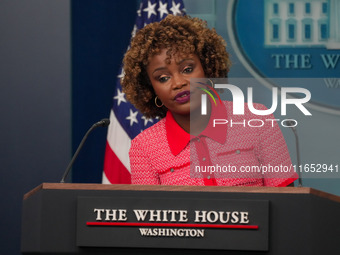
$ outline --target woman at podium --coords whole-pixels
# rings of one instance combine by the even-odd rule
[[[230,61],[225,42],[214,30],[207,27],[205,22],[197,18],[170,15],[158,23],[151,23],[136,33],[124,58],[124,69],[125,75],[122,81],[123,90],[128,100],[147,118],[162,118],[159,122],[139,134],[132,142],[130,152],[131,178],[133,184],[196,185],[251,186],[289,186],[298,178],[294,171],[286,144],[273,115],[261,116],[255,115],[245,105],[243,114],[234,114],[233,102],[220,100],[219,90],[214,88],[216,78],[227,78],[230,66]],[[265,106],[258,104],[253,104],[256,109],[266,111]]]

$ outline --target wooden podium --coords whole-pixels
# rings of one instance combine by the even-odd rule
[[[22,245],[21,249],[23,254],[177,254],[258,254],[340,254],[340,197],[309,188],[235,187],[160,186],[44,183],[24,195],[22,218]]]

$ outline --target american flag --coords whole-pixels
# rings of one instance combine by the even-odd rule
[[[107,136],[104,164],[104,169],[102,183],[107,184],[115,184],[120,183],[127,184],[131,183],[130,166],[128,153],[131,145],[131,140],[144,130],[157,122],[157,120],[145,118],[134,106],[127,101],[121,87],[120,80],[124,75],[122,68],[120,73],[117,77],[115,93],[113,97],[113,106],[110,115],[110,124]],[[169,14],[178,15],[183,15],[185,12],[184,5],[182,0],[144,0],[140,3],[140,7],[137,12],[136,22],[132,32],[132,38],[138,30],[150,23],[159,21],[164,18]]]

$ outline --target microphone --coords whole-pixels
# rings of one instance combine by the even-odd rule
[[[88,136],[95,128],[100,127],[106,127],[110,124],[110,120],[108,119],[103,119],[98,122],[92,125],[92,126],[86,133],[79,145],[68,166],[65,171],[61,180],[60,183],[64,183],[66,178],[68,175],[72,167],[74,162],[78,155],[86,140]]]
[[[298,182],[298,187],[302,187],[302,181],[301,172],[298,170],[300,165],[300,158],[299,141],[296,127],[293,125],[296,124],[292,121],[288,120],[285,122],[287,123],[289,128],[291,128],[295,136],[296,151],[297,159],[297,163],[298,177],[299,175]]]

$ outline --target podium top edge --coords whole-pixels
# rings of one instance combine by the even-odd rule
[[[243,187],[221,186],[179,186],[157,185],[144,185],[122,184],[90,184],[68,183],[43,183],[41,184],[24,195],[24,200],[41,190],[112,190],[147,191],[191,192],[217,192],[250,193],[271,193],[294,194],[310,194],[314,195],[334,201],[340,203],[340,196],[335,195],[307,187]]]

